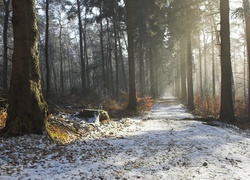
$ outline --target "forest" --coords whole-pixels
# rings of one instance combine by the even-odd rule
[[[149,179],[190,179],[194,180],[229,179],[250,179],[250,30],[250,0],[0,0],[0,87],[0,179],[22,180],[31,179]]]
[[[138,111],[139,99],[151,98],[155,99],[166,92],[170,92],[182,102],[192,112],[205,117],[211,116],[225,122],[233,123],[243,117],[247,120],[250,115],[249,104],[250,100],[249,96],[250,88],[249,76],[250,70],[249,56],[250,52],[250,31],[249,0],[220,1],[214,0],[154,0],[139,0],[135,1],[111,0],[38,0],[31,3],[35,9],[26,12],[31,18],[26,19],[22,12],[25,5],[21,5],[17,1],[3,0],[0,4],[0,24],[1,32],[0,47],[0,88],[2,105],[8,98],[8,120],[16,123],[19,118],[28,125],[35,113],[41,120],[48,114],[47,103],[59,100],[64,101],[73,97],[77,99],[89,99],[88,103],[100,100],[99,106],[103,104],[100,99],[104,97],[123,105],[127,109],[131,111]],[[29,38],[30,43],[25,44],[20,39]],[[34,24],[28,31],[26,25]],[[22,27],[20,23],[24,25],[27,21],[31,22]],[[41,131],[39,130],[31,130],[30,133]],[[2,108],[2,112],[7,112],[6,108]],[[32,107],[34,112],[29,112]]]

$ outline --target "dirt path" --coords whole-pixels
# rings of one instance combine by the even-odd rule
[[[114,179],[148,179],[152,180],[161,179],[205,179],[209,180],[214,179],[250,179],[250,142],[249,135],[229,126],[215,127],[202,124],[202,122],[181,120],[184,118],[190,118],[192,117],[178,101],[172,98],[166,98],[158,101],[154,106],[151,113],[148,114],[141,119],[127,119],[132,125],[117,133],[117,138],[111,138],[95,140],[96,139],[88,139],[66,146],[59,146],[48,144],[40,136],[26,137],[10,140],[7,142],[1,140],[0,151],[0,179],[105,179],[109,180]]]

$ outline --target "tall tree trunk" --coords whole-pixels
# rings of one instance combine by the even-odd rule
[[[5,8],[4,22],[3,37],[3,45],[4,49],[3,56],[3,86],[3,90],[6,90],[7,92],[8,86],[8,29],[9,17],[10,9],[9,11],[10,0],[3,0],[3,1]]]
[[[187,91],[186,86],[187,88],[186,83],[187,79],[186,72],[186,62],[184,57],[184,53],[182,50],[180,59],[181,73],[181,99],[184,104],[188,103],[187,102]]]
[[[80,0],[77,0],[77,12],[78,18],[79,32],[79,36],[80,52],[80,58],[81,74],[81,78],[82,94],[85,95],[86,93],[86,72],[85,72],[86,70],[84,57],[83,46],[83,29],[82,25],[81,10]]]
[[[86,72],[86,91],[88,91],[90,87],[90,80],[89,61],[88,53],[87,42],[87,36],[86,38],[87,30],[87,11],[85,10],[84,26],[83,35],[84,51],[84,57],[86,64],[86,68],[85,66]]]
[[[127,17],[127,23],[126,21],[127,26],[128,44],[128,52],[129,70],[129,100],[128,104],[127,109],[131,110],[136,111],[137,107],[136,97],[136,93],[135,76],[135,69],[134,50],[134,46],[133,33],[132,8],[132,0],[125,0],[125,5]]]
[[[201,51],[201,47],[199,47],[199,74],[200,86],[199,90],[200,88],[200,95],[202,99],[203,97],[203,83],[202,68],[202,60]]]
[[[180,78],[181,80],[180,75],[180,59],[178,58],[175,63],[176,63],[175,68],[176,66],[175,71],[176,69],[175,74],[175,86],[174,90],[175,94],[174,95],[179,98],[180,98]]]
[[[194,103],[193,86],[193,76],[192,69],[193,71],[192,64],[192,55],[191,38],[191,33],[189,29],[187,32],[186,42],[187,41],[187,71],[188,93],[188,107],[190,111],[194,110]]]
[[[114,9],[113,14],[113,23],[114,39],[114,48],[115,60],[116,76],[116,86],[115,97],[118,98],[119,94],[119,72],[118,59],[117,44],[117,29],[116,25],[117,27],[116,22],[116,13]]]
[[[248,117],[250,117],[250,8],[249,1],[247,0],[243,0],[244,11],[246,27],[246,32],[245,30],[246,34],[247,48],[247,53],[248,69]]]
[[[38,48],[37,44],[38,40],[38,30],[37,25],[35,4],[35,0],[31,1],[23,0],[13,0],[12,3],[13,13],[13,17],[12,21],[13,25],[14,41],[14,47],[12,69],[12,73],[9,92],[9,99],[8,116],[5,128],[2,130],[9,136],[17,136],[27,134],[42,134],[45,126],[44,120],[47,115],[47,105],[42,95],[40,79],[40,74],[38,54]]]
[[[212,88],[213,94],[213,98],[214,100],[216,95],[215,84],[215,55],[214,50],[215,52],[214,45],[214,37],[213,28],[211,25],[211,29],[212,37],[211,35],[212,45]]]
[[[204,54],[203,53],[204,57],[204,88],[203,86],[205,96],[207,96],[204,98],[207,98],[208,94],[208,82],[207,78],[208,80],[207,65],[207,41],[205,31],[203,36],[204,48],[204,52],[203,50]]]
[[[107,35],[108,35],[107,39],[108,43],[107,52],[107,81],[108,91],[110,95],[113,95],[114,91],[114,83],[113,72],[112,55],[111,39],[110,32],[111,34],[110,28],[109,19],[110,18],[106,17],[107,25]]]
[[[149,47],[148,52],[149,50],[149,64],[150,68],[149,66],[150,70],[150,84],[151,96],[155,98],[156,94],[155,89],[155,81],[154,77],[155,79],[154,72],[155,68],[154,70],[153,56],[152,47]]]
[[[68,66],[69,80],[69,89],[72,89],[72,60],[70,59],[70,55],[69,51],[70,51],[68,47],[67,48],[67,52]]]
[[[106,82],[106,78],[105,63],[104,51],[103,38],[103,27],[102,18],[100,21],[100,40],[101,50],[102,66],[102,75],[103,79],[102,77],[103,88],[106,89],[107,89]],[[100,16],[101,14],[102,8],[100,3],[100,5]]]
[[[246,70],[247,66],[246,68],[246,61],[247,63],[246,59],[246,55],[247,57],[246,52],[246,41],[245,39],[244,45],[244,49],[243,53],[244,59],[244,64],[243,77],[244,75],[243,87],[244,89],[243,90],[244,94],[243,92],[244,96],[244,100],[245,99],[247,103],[247,93],[246,90],[247,92],[246,86],[247,82],[246,84],[247,79],[246,76],[247,75]]]
[[[143,43],[141,39],[139,42],[139,65],[140,71],[139,75],[140,83],[140,89],[141,97],[144,97],[145,93],[144,89],[145,87],[144,83],[145,81],[145,77],[144,66],[143,51]]]
[[[122,49],[121,40],[119,34],[120,33],[117,33],[118,37],[119,51],[120,60],[122,69],[123,81],[124,85],[124,89],[127,91],[128,86],[127,85],[127,79],[125,69],[124,61]]]
[[[59,49],[60,55],[60,79],[61,93],[64,94],[64,88],[65,90],[64,85],[64,80],[63,65],[63,58],[62,54],[63,56],[62,47],[62,28],[61,21],[59,22],[60,26],[59,24],[60,27],[59,38],[60,45]]]
[[[49,0],[46,0],[46,22],[45,39],[45,55],[46,71],[46,98],[49,98],[50,92],[50,74],[49,57],[48,48],[49,48],[48,46],[49,42],[48,44],[49,38]]]
[[[229,0],[220,0],[220,5],[221,25],[221,33],[220,31],[221,37],[221,101],[220,116],[219,118],[221,121],[230,122],[230,123],[235,121],[235,120],[232,95],[232,70],[230,52],[230,39],[229,18]]]

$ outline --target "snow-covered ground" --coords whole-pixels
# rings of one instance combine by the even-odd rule
[[[85,139],[66,146],[60,146],[52,144],[43,136],[37,136],[35,135],[9,139],[0,139],[0,179],[79,179],[105,179],[109,180],[116,179],[150,179],[154,180],[159,179],[193,179],[201,180],[222,179],[250,179],[250,135],[232,126],[220,124],[220,127],[206,125],[201,122],[193,120],[181,120],[185,118],[194,118],[191,114],[187,113],[184,107],[172,97],[170,98],[163,98],[152,108],[152,112],[141,118],[131,119],[127,119],[131,125],[116,134],[117,137],[96,139],[90,138]]]

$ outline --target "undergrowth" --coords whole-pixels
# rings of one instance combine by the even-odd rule
[[[212,98],[206,97],[200,98],[202,97],[195,96],[194,101],[196,109],[192,112],[194,115],[199,116],[204,119],[211,120],[216,119],[219,117],[220,109],[220,97]],[[233,124],[240,128],[241,129],[250,129],[250,121],[248,117],[247,116],[247,100],[244,98],[240,97],[236,97],[234,100],[234,109],[236,120]]]
[[[53,98],[48,101],[49,105],[49,109],[50,113],[64,112],[71,113],[75,113],[71,111],[75,111],[81,109],[100,109],[104,110],[108,112],[111,118],[115,118],[129,117],[136,116],[140,115],[140,113],[150,110],[154,102],[154,99],[149,96],[146,96],[141,98],[137,97],[137,111],[133,112],[126,109],[127,108],[128,100],[128,94],[126,93],[122,93],[122,95],[118,98],[120,99],[113,99],[100,93],[92,93],[85,97],[77,95],[73,95],[61,96],[62,95],[53,96]],[[66,108],[70,106],[72,108]]]
[[[193,113],[200,116],[205,117],[211,116],[215,117],[215,118],[219,116],[220,110],[220,97],[210,98],[212,97],[204,97],[202,98],[198,96],[195,96],[194,101],[196,109],[195,109]],[[247,116],[247,100],[241,97],[236,97],[234,100],[234,106],[235,116],[238,117],[243,117]]]

